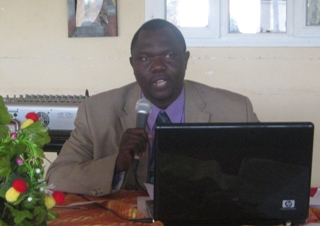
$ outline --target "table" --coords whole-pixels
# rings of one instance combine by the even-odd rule
[[[309,216],[307,222],[308,223],[318,223],[320,226],[320,208],[314,208],[310,207],[309,210]]]
[[[72,194],[66,194],[63,206],[52,208],[53,211],[59,214],[59,217],[52,221],[48,221],[47,225],[52,226],[56,225],[63,226],[75,226],[96,225],[94,226],[111,225],[115,226],[119,225],[123,226],[132,225],[141,226],[139,225],[162,226],[164,225],[160,222],[148,223],[134,223],[120,218],[110,211],[104,208],[106,207],[116,212],[122,217],[130,219],[144,219],[146,218],[136,207],[138,196],[148,196],[147,191],[132,191],[125,190],[101,197],[95,197]],[[89,204],[73,206],[69,206],[70,203],[87,202],[90,200],[99,202]]]
[[[93,225],[97,226],[108,225],[116,226],[119,225],[123,226],[132,225],[138,226],[142,225],[147,226],[164,226],[162,222],[146,223],[134,223],[120,218],[110,211],[106,210],[105,207],[113,210],[121,216],[130,219],[143,219],[147,218],[136,208],[137,201],[137,197],[142,196],[148,196],[147,191],[133,191],[124,190],[102,197],[95,197],[72,194],[66,194],[63,206],[69,208],[58,207],[60,208],[53,208],[53,211],[58,213],[60,216],[53,221],[48,222],[49,226],[59,225],[60,226],[82,226]],[[309,207],[309,215],[306,226],[310,223],[316,223],[320,225],[320,208],[313,208]],[[84,205],[70,206],[68,205],[72,203],[85,202],[89,201],[94,201],[99,202]]]

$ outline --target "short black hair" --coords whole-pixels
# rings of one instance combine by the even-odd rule
[[[183,46],[183,51],[186,51],[186,43],[184,38],[180,30],[173,24],[163,19],[152,19],[143,24],[137,31],[134,35],[132,40],[130,49],[132,53],[132,51],[135,45],[139,35],[141,31],[149,31],[154,30],[152,31],[158,30],[164,28],[168,28],[172,30],[174,34]]]

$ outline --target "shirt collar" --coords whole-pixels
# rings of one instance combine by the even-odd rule
[[[180,123],[184,122],[184,114],[185,94],[185,89],[183,88],[180,94],[176,100],[170,105],[166,108],[168,109],[161,109],[156,106],[152,104],[152,110],[148,117],[148,127],[149,131],[152,131],[154,128],[155,122],[159,112],[164,110],[166,112],[172,123]],[[142,97],[144,97],[145,99],[145,97],[142,93]]]

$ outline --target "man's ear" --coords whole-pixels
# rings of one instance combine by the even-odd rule
[[[133,63],[132,60],[133,62],[133,57],[131,56],[129,59],[131,65],[133,68]]]
[[[187,51],[184,53],[185,65],[185,69],[187,69],[187,66],[190,55],[190,53],[191,52]]]

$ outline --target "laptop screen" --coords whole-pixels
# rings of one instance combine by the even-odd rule
[[[190,123],[178,124],[163,124],[156,127],[155,140],[155,172],[154,195],[154,219],[164,223],[197,224],[278,224],[289,222],[304,223],[308,216],[314,127],[312,123],[304,122],[296,123],[223,123],[215,124],[211,123],[199,124]]]

